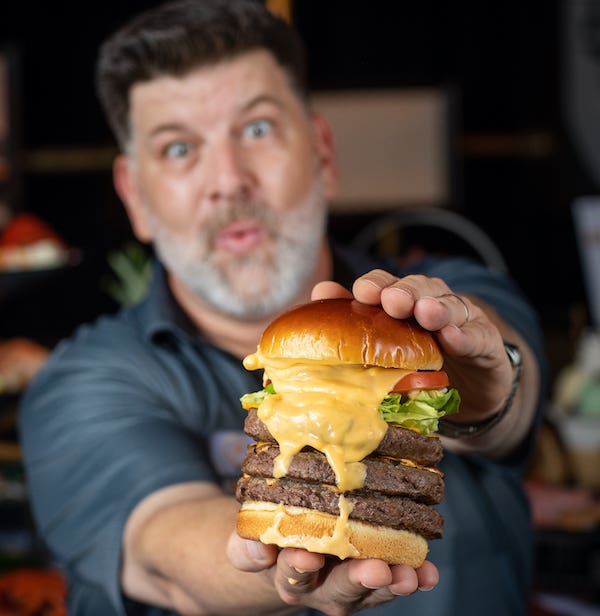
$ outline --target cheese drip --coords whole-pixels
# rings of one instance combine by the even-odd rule
[[[260,535],[260,541],[267,544],[272,543],[282,547],[295,547],[299,545],[312,552],[337,555],[340,559],[359,556],[359,552],[350,540],[347,522],[353,507],[351,503],[345,499],[344,495],[340,493],[339,500],[340,513],[338,517],[332,534],[315,537],[282,534],[279,527],[286,515],[294,515],[295,510],[301,512],[300,508],[289,507],[285,508],[282,504],[273,506],[277,512],[273,524]]]
[[[265,379],[270,379],[276,393],[266,397],[258,409],[258,415],[280,446],[280,453],[275,460],[273,477],[286,476],[292,457],[306,446],[312,447],[324,454],[336,477],[336,485],[341,492],[357,489],[363,486],[366,473],[365,465],[359,462],[377,448],[387,429],[387,423],[377,414],[380,403],[398,380],[412,371],[397,369],[343,364],[331,365],[315,362],[300,363],[296,360],[264,358],[256,353],[245,358],[244,364],[247,369],[265,368]]]

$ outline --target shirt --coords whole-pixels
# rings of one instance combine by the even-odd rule
[[[21,407],[19,423],[32,510],[40,534],[69,580],[69,612],[76,616],[139,614],[150,616],[172,612],[126,600],[120,591],[119,576],[123,531],[130,513],[144,497],[166,486],[191,481],[215,481],[229,491],[237,478],[248,439],[241,431],[245,412],[240,408],[240,395],[261,388],[260,375],[246,371],[239,360],[209,343],[187,318],[169,291],[164,270],[157,265],[148,297],[140,304],[81,327],[71,339],[61,343],[25,395]],[[444,539],[431,542],[429,558],[440,569],[440,583],[432,592],[406,596],[364,614],[410,614],[512,616],[526,613],[525,602],[531,567],[531,537],[527,504],[519,481],[532,439],[527,439],[521,448],[509,458],[496,463],[479,456],[459,457],[447,451],[440,467],[446,476],[445,496],[438,510],[445,518]],[[476,262],[453,258],[428,258],[412,271],[443,278],[454,292],[477,295],[495,307],[503,318],[522,334],[542,361],[540,337],[535,315],[511,282]],[[377,263],[370,258],[336,246],[334,253],[334,278],[349,288],[355,277],[375,267],[400,269],[393,263]]]

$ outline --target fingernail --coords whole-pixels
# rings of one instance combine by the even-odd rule
[[[378,586],[370,586],[366,584],[363,582],[361,582],[361,585],[365,588],[369,589],[370,590],[377,590],[382,587]]]
[[[292,569],[296,572],[301,575],[307,573],[307,571],[306,570],[302,570],[294,566],[291,566]]]
[[[259,563],[266,562],[266,558],[263,546],[258,542],[250,540],[246,542],[246,550],[249,557]]]
[[[381,289],[382,287],[381,285],[369,278],[365,279],[363,279],[363,282],[365,282],[371,286],[372,286],[377,289]]]
[[[431,586],[429,587],[418,587],[419,591],[426,592],[428,592],[432,590],[434,588]]]

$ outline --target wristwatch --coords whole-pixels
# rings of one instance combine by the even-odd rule
[[[440,435],[453,438],[461,438],[480,435],[485,433],[498,424],[511,408],[520,380],[522,369],[522,355],[520,350],[517,345],[504,341],[504,347],[514,372],[513,380],[509,394],[502,409],[492,416],[478,422],[467,423],[458,423],[450,422],[444,418],[440,419],[438,431]]]

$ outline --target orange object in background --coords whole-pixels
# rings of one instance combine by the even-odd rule
[[[52,227],[36,216],[28,213],[22,213],[14,216],[9,222],[0,234],[0,246],[21,246],[49,239],[54,240],[64,245],[63,241],[57,233],[52,228]]]
[[[0,272],[26,271],[61,267],[67,263],[69,258],[69,251],[67,245],[51,226],[33,214],[21,213],[11,218],[0,234]]]
[[[32,569],[18,569],[0,576],[0,615],[5,616],[67,616],[66,599],[66,581],[60,572],[54,570]]]
[[[6,340],[0,340],[0,395],[8,393],[17,393],[23,391],[46,361],[49,354],[49,349],[29,339],[21,337],[14,337]]]

